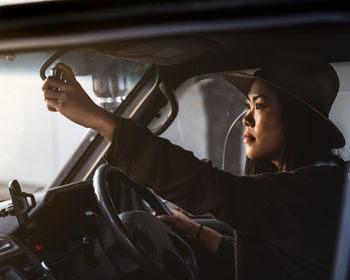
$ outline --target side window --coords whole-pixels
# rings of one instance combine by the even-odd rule
[[[340,88],[336,99],[333,105],[332,109],[330,113],[330,119],[334,122],[344,135],[346,142],[346,144],[344,148],[338,150],[339,155],[345,160],[350,160],[350,129],[349,124],[350,116],[350,112],[349,108],[350,104],[350,82],[349,78],[350,70],[350,62],[340,62],[334,63],[332,65],[338,73],[340,84]]]
[[[223,161],[223,153],[225,138],[228,131],[233,122],[244,111],[244,96],[240,93],[228,82],[223,78],[221,74],[213,74],[193,78],[186,81],[178,87],[175,93],[179,103],[179,114],[171,125],[161,136],[182,147],[193,152],[200,159],[208,159],[212,161],[213,165],[221,169]],[[228,136],[225,155],[225,161],[224,170],[237,174],[242,174],[245,157],[242,132],[243,132],[242,118],[239,118]]]

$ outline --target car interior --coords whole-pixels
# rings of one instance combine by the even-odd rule
[[[61,75],[51,69],[58,61],[71,67],[78,80],[89,95],[98,105],[122,118],[130,118],[149,129],[155,134],[193,152],[197,158],[212,161],[214,166],[237,175],[243,175],[245,155],[242,139],[244,106],[244,96],[222,76],[225,71],[242,71],[253,74],[273,54],[280,51],[305,52],[319,55],[329,61],[337,72],[340,80],[340,89],[330,115],[331,120],[340,128],[347,142],[345,147],[334,152],[346,161],[350,161],[350,113],[348,109],[350,104],[350,47],[348,18],[316,14],[310,17],[301,13],[294,17],[288,15],[275,18],[268,23],[264,20],[246,18],[237,25],[218,25],[214,31],[210,20],[194,20],[193,29],[173,32],[173,25],[162,24],[162,33],[157,34],[155,28],[137,23],[140,33],[130,38],[104,22],[100,27],[106,37],[92,36],[90,41],[75,43],[74,36],[60,42],[63,31],[50,46],[32,45],[11,48],[11,40],[7,48],[0,48],[0,86],[3,104],[7,104],[0,114],[0,119],[10,123],[3,128],[4,139],[0,141],[5,164],[0,166],[0,173],[7,174],[0,178],[0,279],[192,279],[232,279],[229,271],[222,268],[208,272],[218,264],[206,263],[203,254],[181,233],[159,221],[149,218],[154,214],[169,214],[169,208],[179,208],[158,196],[150,189],[138,185],[107,163],[105,157],[110,144],[95,131],[83,128],[64,120],[57,113],[47,112],[41,92],[41,85],[48,75]],[[335,254],[334,279],[347,279],[350,247],[349,227],[339,226],[338,248]],[[194,215],[187,213],[191,218],[224,234],[233,236],[233,229],[210,214]],[[350,217],[348,187],[344,195],[342,226]]]

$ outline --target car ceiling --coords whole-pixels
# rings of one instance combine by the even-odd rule
[[[178,73],[172,80],[176,83],[187,78],[202,74],[234,70],[254,68],[261,66],[266,58],[279,51],[298,50],[317,54],[332,62],[350,60],[350,37],[350,25],[330,25],[307,26],[238,32],[227,32],[194,36],[187,36],[157,39],[134,41],[120,48],[117,43],[114,49],[113,44],[101,47],[100,51],[122,58],[153,63],[161,66],[162,71],[172,77],[174,73]]]
[[[159,65],[173,65],[185,63],[192,60],[202,60],[207,63],[212,60],[214,64],[219,60],[224,70],[226,64],[237,69],[258,66],[266,56],[280,50],[296,50],[312,52],[323,56],[332,61],[342,61],[350,59],[350,40],[349,36],[350,26],[344,25],[317,25],[319,26],[261,30],[238,32],[230,32],[192,36],[175,37],[156,39],[158,38],[126,42],[121,46],[118,41],[115,45],[111,43],[98,48],[102,52],[118,57],[140,61],[148,62]]]
[[[152,63],[161,66],[164,73],[180,69],[181,79],[201,74],[258,67],[273,53],[280,50],[302,50],[320,54],[330,61],[339,61],[350,60],[349,49],[349,39],[350,13],[342,7],[343,1],[333,1],[332,9],[328,9],[330,1],[320,1],[317,6],[304,4],[315,1],[282,1],[284,5],[271,5],[276,1],[263,1],[267,6],[247,5],[257,1],[220,1],[191,1],[183,3],[176,9],[172,2],[142,6],[124,4],[120,6],[118,12],[106,14],[106,10],[115,11],[116,6],[108,6],[107,10],[100,5],[96,7],[96,1],[59,1],[53,1],[44,5],[34,5],[12,10],[0,9],[0,50],[7,54],[9,50],[26,51],[55,48],[76,47],[93,48],[105,53],[121,58]],[[83,32],[85,40],[78,41],[78,33]],[[18,16],[13,18],[7,12],[18,11]],[[83,2],[91,4],[83,6],[82,12],[77,8]],[[100,19],[104,14],[110,17],[107,21]],[[97,24],[82,24],[89,19]],[[84,33],[88,29],[99,33]],[[119,26],[128,26],[129,29],[123,29]],[[32,14],[30,7],[35,8]],[[133,17],[139,20],[130,21]],[[66,5],[51,6],[64,3]],[[57,12],[67,12],[62,15]],[[125,19],[121,25],[120,19]],[[27,29],[22,27],[26,23]]]
[[[54,47],[63,47],[112,42],[118,40],[119,44],[126,45],[122,41],[169,36],[184,34],[192,35],[199,32],[214,32],[214,34],[223,30],[247,30],[260,29],[278,26],[300,25],[302,23],[311,24],[322,21],[326,23],[349,22],[350,14],[346,6],[346,1],[337,0],[329,1],[318,1],[316,6],[315,1],[285,0],[264,0],[258,1],[254,0],[244,1],[240,0],[228,1],[221,0],[191,1],[154,1],[145,3],[144,1],[91,1],[84,0],[34,2],[29,0],[27,4],[7,6],[0,6],[0,51],[27,50]],[[187,54],[192,44],[198,44],[193,41],[186,43]],[[168,56],[177,51],[167,51],[159,53]],[[214,42],[223,40],[214,36]],[[213,39],[207,37],[208,42]]]

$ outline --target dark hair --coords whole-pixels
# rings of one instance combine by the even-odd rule
[[[285,141],[280,162],[280,166],[284,167],[287,171],[300,167],[312,164],[317,161],[322,160],[328,160],[337,157],[332,154],[332,148],[329,139],[329,137],[325,131],[322,118],[316,113],[300,102],[289,96],[285,93],[274,90],[277,94],[278,99],[282,110],[282,121],[286,130],[285,131]],[[256,159],[252,160],[247,157],[246,161],[245,170],[245,175],[259,174],[269,172],[275,172],[279,171],[277,167],[274,164],[267,160],[261,159]]]

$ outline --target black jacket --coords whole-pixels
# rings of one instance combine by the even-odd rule
[[[186,151],[164,139],[154,136],[146,129],[128,120],[119,119],[107,160],[140,185],[150,187],[160,196],[195,214],[210,212],[236,230],[236,240],[224,238],[219,248],[235,248],[236,280],[270,279],[301,279],[329,279],[331,271],[342,190],[343,170],[338,165],[332,164],[311,165],[291,171],[248,176],[236,176],[212,167],[211,162],[204,162],[194,157],[193,153]],[[230,250],[220,249],[218,254],[229,254]]]

